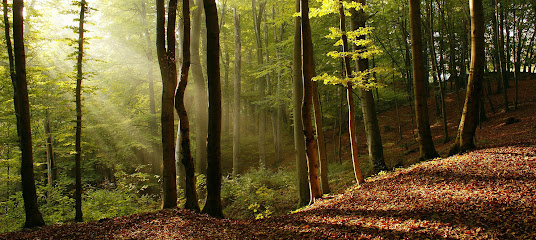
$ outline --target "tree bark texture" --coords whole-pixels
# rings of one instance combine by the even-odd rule
[[[76,123],[75,146],[75,179],[76,177],[75,186],[75,221],[79,222],[83,221],[82,204],[82,200],[81,167],[81,157],[82,153],[81,146],[82,114],[82,108],[81,97],[83,74],[84,39],[84,21],[86,10],[86,4],[85,0],[81,0],[80,3],[80,7],[79,26],[78,31],[79,35],[77,52],[78,50],[77,62],[76,69],[77,67],[76,88],[75,98],[76,106]]]
[[[312,97],[313,106],[314,110],[314,115],[317,140],[319,161],[320,165],[320,177],[322,193],[327,195],[330,191],[328,179],[328,166],[327,159],[326,146],[324,140],[324,136],[322,120],[322,114],[321,107],[318,90],[317,82],[313,82],[315,83],[311,83]]]
[[[376,103],[374,99],[372,90],[360,89],[361,97],[361,104],[366,135],[367,135],[367,141],[369,157],[373,163],[375,172],[387,170],[384,158],[382,141],[376,109]],[[367,17],[363,10],[355,11],[355,9],[351,9],[352,16],[351,19],[351,27],[353,31],[358,30],[358,28],[364,28]],[[369,69],[369,64],[368,59],[364,58],[357,59],[357,68],[358,72],[363,72]],[[354,2],[358,2],[366,6],[366,0],[353,0]],[[365,35],[358,38],[365,40]]]
[[[474,142],[475,131],[478,124],[479,116],[480,96],[484,74],[485,54],[485,49],[484,34],[485,30],[484,21],[484,14],[482,0],[469,0],[471,17],[471,30],[472,36],[471,67],[467,89],[466,98],[462,115],[458,129],[458,133],[454,144],[449,152],[449,156],[472,149],[475,147]]]
[[[38,208],[33,166],[33,159],[31,130],[28,91],[26,76],[26,57],[24,49],[23,9],[24,5],[23,0],[13,0],[13,52],[11,49],[11,40],[9,37],[9,23],[7,15],[7,1],[4,0],[4,14],[7,48],[10,59],[10,70],[14,91],[14,105],[17,122],[17,131],[19,139],[19,145],[21,152],[21,177],[25,216],[24,228],[30,228],[45,225],[43,218]]]
[[[435,149],[430,129],[425,86],[426,80],[424,77],[424,60],[422,46],[422,42],[420,10],[420,1],[416,0],[409,0],[411,32],[411,41],[413,64],[413,76],[414,88],[415,108],[418,132],[418,139],[420,151],[420,156],[421,160],[425,160],[435,158],[440,156]]]
[[[363,184],[365,181],[362,174],[358,157],[357,147],[357,136],[355,124],[355,110],[353,96],[353,84],[351,81],[346,84],[347,98],[349,121],[349,130],[351,149],[351,153],[354,172],[355,177],[358,184]],[[349,52],[348,39],[346,34],[346,23],[344,10],[342,4],[342,0],[340,0],[339,12],[340,22],[340,29],[342,33],[343,52]],[[352,74],[350,59],[347,55],[344,59],[345,74],[347,78],[351,78]]]
[[[186,200],[184,208],[199,211],[198,198],[196,188],[196,183],[195,168],[191,152],[190,135],[189,133],[190,129],[188,115],[185,107],[184,98],[185,91],[188,83],[188,77],[190,65],[190,11],[189,0],[183,0],[182,12],[183,20],[183,31],[182,54],[183,62],[181,68],[180,81],[175,93],[175,108],[178,114],[180,122],[179,123],[180,139],[179,137],[180,145],[180,158],[185,170],[185,194]]]
[[[175,28],[177,4],[177,0],[170,0],[168,10],[167,35],[165,27],[165,11],[164,0],[157,0],[157,52],[163,85],[161,114],[162,136],[163,163],[162,178],[163,181],[162,186],[163,193],[162,200],[162,208],[175,208],[177,204],[176,173],[175,158],[175,147],[174,142],[175,138],[174,131],[174,98],[177,82],[177,73],[175,57]]]
[[[312,77],[315,75],[314,71],[313,49],[310,24],[309,19],[309,11],[308,0],[301,0],[301,23],[302,45],[302,63],[303,93],[302,112],[303,130],[305,137],[306,151],[308,170],[308,175],[310,187],[310,204],[314,203],[316,199],[321,198],[322,194],[320,187],[318,172],[318,153],[316,147],[314,132],[311,116],[312,94]]]
[[[293,56],[293,110],[294,146],[296,161],[296,166],[298,177],[298,184],[299,200],[298,205],[303,206],[307,205],[310,199],[310,195],[307,168],[307,162],[305,150],[305,139],[303,133],[303,126],[301,110],[301,106],[303,98],[302,64],[301,54],[302,56],[301,20],[301,15],[296,15],[295,20],[294,47]],[[301,11],[301,0],[295,0],[295,12],[298,13]]]
[[[220,49],[219,36],[218,17],[217,8],[215,0],[203,0],[204,4],[207,30],[207,75],[208,79],[209,115],[208,129],[207,148],[207,196],[206,203],[202,212],[212,216],[222,218],[223,214],[221,200],[221,181],[222,177],[221,168],[221,149],[220,145],[221,131],[221,93],[220,72],[219,53]]]

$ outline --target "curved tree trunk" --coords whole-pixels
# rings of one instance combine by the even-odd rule
[[[21,152],[21,177],[25,215],[26,216],[24,227],[29,228],[45,225],[43,218],[38,208],[33,166],[33,158],[31,128],[28,91],[26,76],[26,57],[24,49],[23,10],[23,0],[14,0],[13,5],[13,34],[14,50],[11,49],[11,40],[9,36],[9,25],[7,7],[7,1],[3,0],[4,12],[5,34],[10,66],[10,75],[12,80],[14,91],[14,105],[17,122],[17,131],[19,139],[19,144]]]
[[[183,14],[183,30],[182,55],[183,61],[181,69],[180,79],[175,94],[175,108],[178,114],[180,120],[179,125],[179,129],[180,135],[179,139],[180,143],[180,158],[185,170],[185,195],[186,197],[185,208],[196,211],[200,210],[198,203],[194,162],[191,153],[189,131],[189,121],[184,102],[184,96],[188,81],[188,74],[190,66],[190,15],[189,0],[183,0],[182,12]]]
[[[221,128],[221,91],[220,74],[219,53],[220,49],[218,19],[218,14],[215,0],[203,0],[204,4],[207,30],[207,71],[208,83],[209,111],[208,133],[207,144],[207,194],[206,203],[202,211],[214,217],[223,218],[223,214],[221,200],[221,181],[222,177],[221,168],[221,150],[220,146]]]
[[[167,40],[166,42],[165,19],[165,11],[164,0],[157,0],[157,52],[160,68],[163,86],[161,115],[162,129],[163,168],[162,175],[163,182],[162,185],[163,192],[162,201],[162,208],[173,208],[177,206],[176,171],[175,161],[174,108],[174,98],[177,81],[177,77],[175,57],[175,26],[176,18],[177,0],[170,0],[169,5],[167,33]]]
[[[484,35],[485,28],[484,25],[484,17],[482,0],[469,0],[471,16],[471,29],[472,35],[471,68],[463,112],[459,127],[457,136],[454,144],[449,152],[449,156],[475,148],[474,142],[474,138],[479,116],[480,96],[484,71],[485,54]]]
[[[302,66],[301,55],[302,55],[301,42],[301,18],[298,14],[295,18],[294,48],[293,55],[293,109],[294,143],[296,162],[296,166],[298,177],[298,184],[299,200],[298,205],[301,206],[307,205],[310,199],[310,195],[307,171],[307,162],[305,150],[305,141],[303,133],[303,126],[301,110],[301,105],[303,97]],[[301,11],[300,6],[301,0],[295,0],[295,10],[297,14]]]
[[[425,81],[427,81],[424,77],[424,67],[422,45],[420,10],[420,1],[416,0],[409,0],[410,17],[413,65],[413,74],[415,105],[416,118],[419,135],[418,139],[420,151],[420,156],[421,160],[425,160],[435,158],[440,156],[435,149],[430,129],[426,95]]]

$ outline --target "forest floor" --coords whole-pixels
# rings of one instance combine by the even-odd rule
[[[277,216],[256,220],[217,219],[182,209],[165,210],[82,223],[46,226],[41,228],[1,234],[0,239],[405,239],[536,239],[536,96],[535,79],[531,77],[519,82],[519,103],[517,111],[502,112],[502,94],[490,96],[497,113],[486,112],[488,118],[477,131],[478,150],[464,154],[424,162],[369,178],[367,183],[350,188],[342,194],[328,196],[309,206],[287,215]],[[385,143],[391,147],[385,153],[390,166],[402,163],[406,165],[417,158],[416,145],[411,143],[411,131],[405,131],[404,140],[399,140],[394,111],[379,115],[383,123],[382,132],[393,132],[384,138]],[[437,150],[443,157],[452,142],[442,143],[441,122],[432,124]],[[455,94],[450,94],[447,100],[450,116],[458,112]],[[448,124],[450,137],[454,138],[457,126],[456,117],[451,117]],[[400,109],[400,114],[409,114],[409,107]],[[512,87],[508,92],[512,103],[514,92]],[[430,112],[434,111],[434,104],[430,103]],[[507,122],[511,117],[515,121]]]

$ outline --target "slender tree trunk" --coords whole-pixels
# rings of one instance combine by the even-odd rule
[[[207,30],[207,75],[208,79],[209,115],[208,129],[207,148],[207,197],[205,205],[202,212],[210,215],[214,217],[223,218],[223,214],[221,200],[221,181],[222,177],[221,168],[221,150],[220,146],[221,130],[221,90],[220,77],[219,54],[220,49],[217,6],[215,0],[203,0],[204,4]]]
[[[402,133],[402,125],[401,125],[398,101],[397,99],[398,99],[397,95],[396,90],[397,89],[395,79],[395,75],[394,71],[393,72],[392,79],[394,99],[395,105],[395,109],[397,121],[398,128],[399,140],[400,142],[403,138]],[[394,60],[393,62],[393,69],[394,69]]]
[[[353,96],[353,84],[350,80],[346,85],[348,105],[349,125],[349,132],[351,147],[351,153],[354,172],[355,177],[358,184],[363,184],[365,181],[362,174],[358,157],[357,144],[357,136],[355,124],[355,110]],[[342,4],[342,0],[339,0],[339,5],[340,29],[342,33],[342,52],[349,52],[348,41],[346,33],[346,26],[345,15],[344,10]],[[344,56],[345,76],[347,78],[352,78],[352,73],[350,59],[347,55],[345,58]]]
[[[162,130],[163,166],[162,178],[163,180],[162,187],[163,191],[162,204],[162,208],[173,208],[177,206],[176,171],[175,161],[174,128],[174,98],[177,82],[177,77],[175,57],[175,28],[177,4],[177,0],[170,0],[168,9],[167,38],[165,28],[165,11],[164,0],[157,0],[157,52],[162,79],[163,86],[161,114]]]
[[[305,139],[303,133],[303,126],[301,109],[301,105],[303,97],[302,65],[302,53],[301,20],[301,15],[295,15],[295,22],[294,46],[293,57],[293,99],[294,143],[296,162],[296,167],[298,176],[299,206],[307,205],[310,199],[310,194],[307,170],[307,162],[305,150]],[[301,0],[295,0],[295,12],[300,13]]]
[[[156,108],[155,98],[154,91],[154,83],[153,62],[154,64],[152,48],[154,43],[152,41],[150,35],[147,19],[146,5],[145,0],[141,0],[142,18],[142,23],[144,27],[146,46],[147,50],[146,55],[148,61],[147,68],[147,73],[149,101],[149,108],[151,116],[149,122],[149,128],[151,135],[156,137],[158,133],[157,127]],[[160,162],[161,156],[161,150],[157,143],[154,143],[152,147],[153,149],[153,156],[151,161],[152,167],[152,172],[155,174],[160,174],[161,170],[161,166]]]
[[[47,184],[51,186],[54,186],[54,181],[55,183],[57,177],[56,166],[55,157],[53,149],[52,136],[50,124],[50,120],[49,111],[50,110],[46,109],[45,118],[45,124],[44,128],[46,137],[45,144],[46,142],[46,147],[47,169]]]
[[[252,5],[254,25],[256,40],[257,52],[257,62],[260,67],[263,63],[262,41],[261,36],[261,20],[264,12],[264,8],[266,4],[266,1],[260,3],[259,5],[258,14],[257,11],[256,1],[252,0]],[[258,142],[259,150],[259,164],[262,169],[266,166],[265,139],[266,121],[266,113],[263,107],[259,107],[259,138]],[[266,83],[265,79],[260,78],[256,80],[258,81],[259,93],[260,101],[263,101],[265,99]]]
[[[363,120],[367,137],[367,141],[369,156],[374,166],[374,172],[378,172],[388,170],[384,159],[382,142],[376,110],[376,103],[374,99],[372,90],[360,89],[361,97],[361,104],[363,116]],[[353,31],[357,30],[365,27],[367,17],[363,10],[355,11],[355,9],[351,9],[352,16],[351,19],[351,27]],[[362,58],[357,60],[357,68],[358,72],[364,72],[369,70],[369,63],[367,58]],[[353,0],[354,2],[358,2],[363,5],[366,5],[366,0]],[[365,36],[362,36],[357,39],[365,39]],[[354,48],[359,49],[360,47],[354,45]]]
[[[282,159],[282,134],[281,136],[283,117],[282,106],[280,102],[281,88],[282,69],[278,67],[277,78],[277,82],[275,94],[276,98],[276,102],[275,111],[276,115],[274,143],[275,143],[276,157],[275,162],[277,167],[281,163]],[[274,24],[273,29],[274,27],[274,43],[277,44],[282,41],[283,35],[283,25],[281,25],[280,30],[280,34],[281,40],[278,39],[277,35],[277,24]],[[281,55],[279,47],[276,47],[276,65],[280,61]],[[272,19],[275,23],[276,19],[275,17],[276,15],[275,4],[272,9]]]
[[[440,106],[443,123],[444,138],[443,142],[445,143],[449,141],[448,129],[448,125],[446,113],[445,94],[445,90],[443,85],[440,80],[439,70],[438,69],[436,56],[434,40],[433,19],[433,8],[430,3],[429,21],[430,27],[429,25],[430,32],[429,36],[430,38],[429,43],[431,54],[432,63],[434,74],[432,74],[435,83],[437,82],[439,93],[439,98],[440,96],[439,103],[437,101],[436,104]]]
[[[314,203],[317,199],[322,197],[318,174],[318,158],[317,160],[318,153],[316,146],[311,116],[312,92],[312,82],[311,80],[315,73],[313,55],[313,49],[310,24],[309,19],[309,11],[308,0],[301,0],[301,23],[302,45],[302,62],[303,94],[302,112],[303,130],[305,137],[306,151],[310,189],[310,204]]]
[[[76,178],[75,189],[75,221],[79,222],[83,222],[82,203],[82,198],[81,191],[82,193],[81,176],[81,141],[82,119],[81,93],[82,89],[83,72],[82,70],[84,51],[84,21],[86,9],[86,4],[85,0],[80,0],[80,12],[78,33],[79,33],[78,45],[77,52],[78,50],[77,65],[76,100],[76,116],[77,114],[76,123],[75,150],[75,174]]]
[[[505,111],[509,111],[509,105],[507,93],[508,85],[508,73],[509,71],[507,67],[507,60],[505,56],[505,52],[504,45],[505,47],[504,36],[504,22],[505,22],[504,18],[505,16],[503,12],[503,3],[501,3],[496,5],[497,18],[499,23],[499,51],[501,63],[502,82],[503,86],[504,108]]]
[[[201,28],[203,8],[203,0],[195,0],[195,8],[192,13],[191,48],[191,67],[192,75],[196,96],[196,112],[197,118],[196,123],[196,168],[199,173],[206,175],[207,163],[207,149],[205,149],[207,137],[208,117],[207,92],[206,94],[205,82],[200,57],[200,44]]]
[[[481,87],[484,74],[485,44],[484,41],[484,33],[485,29],[484,22],[484,12],[482,2],[482,0],[469,0],[471,15],[472,49],[471,54],[471,68],[462,118],[461,118],[457,136],[455,143],[449,152],[449,156],[475,148],[474,142],[474,138],[479,116],[479,108]]]
[[[14,90],[14,105],[17,122],[17,131],[19,139],[19,145],[21,152],[21,166],[20,170],[23,194],[24,208],[26,217],[24,227],[29,228],[45,225],[43,218],[38,208],[33,166],[32,140],[31,131],[28,91],[26,76],[26,57],[24,49],[23,9],[24,5],[23,0],[13,0],[13,41],[14,49],[12,49],[9,28],[7,1],[3,0],[4,12],[5,34],[10,66],[10,74]]]
[[[240,101],[241,89],[241,41],[240,18],[240,14],[237,15],[236,8],[233,9],[234,27],[235,54],[234,67],[234,113],[233,136],[233,176],[237,176],[237,175],[242,173],[243,169],[242,163],[240,160],[240,113],[241,105]]]
[[[182,12],[183,20],[183,30],[182,55],[183,62],[181,68],[180,81],[175,93],[175,108],[178,114],[180,122],[179,123],[179,129],[180,135],[179,139],[180,143],[180,158],[185,170],[185,195],[186,197],[185,208],[190,210],[199,211],[198,198],[197,196],[195,170],[193,159],[191,153],[189,131],[189,121],[184,102],[184,96],[188,81],[188,74],[191,62],[190,61],[190,13],[189,0],[183,0]]]
[[[328,169],[326,149],[324,139],[324,133],[322,127],[323,126],[322,121],[322,114],[319,97],[317,82],[311,83],[311,90],[314,113],[317,141],[319,157],[321,187],[322,189],[322,193],[325,194],[329,193],[330,191],[328,179]]]
[[[416,0],[409,0],[410,16],[412,47],[414,86],[415,108],[417,123],[419,134],[420,159],[425,160],[435,158],[439,156],[435,149],[431,134],[429,122],[428,112],[425,89],[424,69],[423,60],[420,14],[420,1]]]

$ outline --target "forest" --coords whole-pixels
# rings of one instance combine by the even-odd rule
[[[536,2],[532,0],[182,0],[2,0],[3,26],[0,47],[0,239],[109,239],[113,238],[260,239],[403,239],[527,239],[536,238],[536,117],[533,113],[536,108]]]

